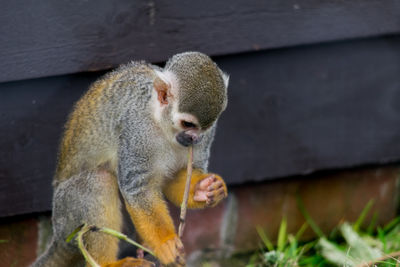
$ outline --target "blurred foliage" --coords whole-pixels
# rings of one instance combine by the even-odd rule
[[[294,235],[287,232],[287,219],[284,217],[281,222],[276,245],[274,246],[263,229],[259,227],[256,228],[262,242],[262,248],[251,256],[249,261],[246,267],[278,267],[301,266],[344,266],[348,267],[359,266],[400,266],[400,217],[397,217],[383,227],[376,227],[377,213],[373,214],[369,225],[364,228],[362,226],[373,205],[374,201],[369,201],[361,213],[358,219],[353,223],[345,222],[338,225],[327,237],[321,230],[305,209],[301,199],[298,199],[298,206],[305,219],[306,223],[300,228],[298,232]],[[300,241],[303,233],[309,227],[318,235],[317,239],[306,242]]]

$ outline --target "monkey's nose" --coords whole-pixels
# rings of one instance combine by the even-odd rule
[[[194,145],[200,142],[201,141],[201,137],[196,133],[193,133],[195,132],[188,130],[190,131],[183,131],[179,133],[176,137],[177,142],[186,147],[190,145]]]

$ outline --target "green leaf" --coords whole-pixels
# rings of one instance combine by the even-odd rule
[[[343,251],[339,248],[333,243],[325,238],[321,238],[319,241],[318,246],[320,247],[322,256],[326,259],[333,263],[338,265],[339,266],[355,266],[358,264],[354,260],[350,258],[347,252]]]
[[[354,231],[358,232],[367,215],[372,207],[374,203],[374,199],[371,199],[366,205],[362,211],[360,215],[356,221],[353,226]]]
[[[341,232],[346,241],[349,246],[349,254],[356,260],[360,263],[378,258],[380,258],[382,255],[381,251],[368,245],[352,227],[347,223],[343,223],[340,227]]]

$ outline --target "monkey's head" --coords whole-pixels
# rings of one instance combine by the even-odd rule
[[[156,118],[164,125],[163,129],[167,131],[180,145],[187,146],[198,143],[201,139],[202,134],[212,126],[226,107],[227,103],[227,89],[229,77],[219,69],[217,65],[206,55],[198,52],[188,52],[174,55],[166,64],[165,68],[162,72],[156,71],[158,76],[154,83],[157,94],[158,106],[156,109]]]

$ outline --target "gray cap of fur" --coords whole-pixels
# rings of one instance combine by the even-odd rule
[[[197,117],[201,128],[205,129],[211,126],[225,108],[227,103],[227,89],[224,80],[223,73],[213,61],[207,55],[197,52],[187,52],[173,56],[166,64],[165,69],[173,72],[177,77],[180,88],[179,93],[179,111],[191,114]]]

